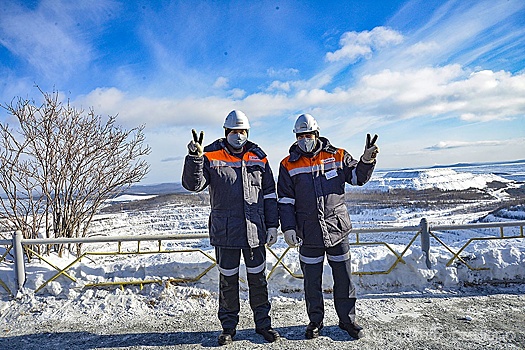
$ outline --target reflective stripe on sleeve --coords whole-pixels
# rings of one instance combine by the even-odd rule
[[[275,198],[276,200],[277,196],[276,193],[269,193],[271,194],[264,195],[264,197],[262,198],[267,199],[273,199]]]
[[[246,161],[246,166],[259,166],[263,168],[264,168],[265,164],[266,163],[261,160],[259,160],[255,161],[251,160],[247,162]]]
[[[278,199],[278,203],[283,204],[290,204],[294,205],[295,203],[295,199],[286,197],[283,197]]]
[[[352,185],[357,185],[357,180],[358,182],[357,176],[356,169],[355,167],[352,171],[352,175],[351,182]]]

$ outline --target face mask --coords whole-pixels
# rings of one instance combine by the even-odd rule
[[[227,137],[227,142],[235,149],[239,149],[245,144],[247,140],[247,136],[241,133],[229,133]]]
[[[307,138],[305,137],[298,140],[297,139],[297,143],[300,149],[307,153],[312,152],[316,144],[316,138]]]

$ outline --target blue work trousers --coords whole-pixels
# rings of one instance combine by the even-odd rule
[[[264,245],[259,247],[250,249],[235,249],[219,247],[215,248],[216,257],[220,272],[219,281],[219,304],[218,317],[223,328],[236,328],[239,321],[240,302],[239,299],[239,272],[241,252],[243,256],[246,268],[249,291],[249,300],[250,306],[253,312],[255,325],[256,328],[266,328],[271,326],[271,320],[269,315],[270,305],[268,298],[267,281],[265,276],[266,262],[266,251]]]
[[[349,248],[349,244],[346,240],[333,247],[327,248],[314,248],[301,246],[299,251],[301,268],[304,276],[304,287],[307,311],[310,321],[318,323],[322,322],[324,317],[324,304],[322,286],[323,265],[325,253],[332,271],[333,281],[333,291],[334,305],[340,322],[345,323],[351,323],[355,322],[355,309],[356,299],[355,288],[351,280],[351,265]]]

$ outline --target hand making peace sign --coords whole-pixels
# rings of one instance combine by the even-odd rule
[[[370,134],[367,134],[367,138],[364,152],[362,156],[361,155],[361,160],[366,163],[371,163],[375,162],[377,154],[378,152],[379,154],[379,148],[375,143],[378,137],[378,135],[374,135],[372,139]]]
[[[188,149],[189,155],[200,157],[202,157],[202,156],[204,152],[203,148],[203,144],[204,132],[200,130],[200,134],[198,138],[197,133],[195,129],[192,129],[193,141],[192,139],[188,145]]]

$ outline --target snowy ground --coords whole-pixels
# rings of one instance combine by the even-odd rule
[[[313,341],[303,340],[304,326],[307,322],[302,291],[302,280],[294,277],[281,267],[277,268],[269,280],[273,324],[285,338],[278,344],[267,344],[254,332],[247,300],[247,286],[241,282],[242,313],[237,340],[231,348],[302,349],[306,348],[348,349],[525,349],[525,238],[504,240],[482,240],[469,245],[461,255],[472,268],[489,267],[477,272],[458,262],[445,266],[452,254],[435,240],[431,240],[430,269],[426,266],[418,238],[403,256],[405,264],[399,262],[389,274],[354,276],[358,295],[358,319],[366,329],[368,336],[358,341],[350,341],[338,327],[330,289],[332,284],[329,266],[325,267],[326,326],[322,337]],[[201,252],[180,253],[101,257],[89,256],[67,270],[77,283],[62,276],[35,294],[36,289],[57,272],[47,264],[34,259],[27,267],[27,279],[24,289],[11,298],[0,286],[0,349],[142,349],[215,347],[220,325],[216,317],[218,271],[213,269],[197,282],[174,285],[167,282],[168,277],[195,277],[211,263]],[[479,197],[458,201],[456,192],[452,203],[413,205],[398,201],[350,209],[355,227],[405,226],[418,224],[421,218],[427,218],[431,225],[520,220],[525,220],[523,196],[508,195],[508,189],[520,188],[520,183],[488,174],[465,176],[439,170],[405,174],[394,174],[374,180],[371,184],[400,184],[413,189],[416,182],[457,189],[459,185],[446,182],[470,182],[483,192]],[[206,232],[209,206],[173,201],[152,207],[145,205],[140,209],[109,212],[98,216],[91,229],[91,235],[116,236]],[[352,263],[355,272],[388,270],[397,258],[382,245],[360,245],[352,247]],[[497,237],[498,230],[479,230],[434,232],[447,246],[457,251],[470,237]],[[360,242],[385,241],[398,253],[403,251],[415,232],[361,234]],[[168,241],[162,248],[169,250],[198,248],[213,257],[213,250],[205,240]],[[87,283],[138,280],[160,279],[166,282],[126,287],[88,288]],[[11,264],[3,262],[0,266],[0,278],[13,292],[17,288]],[[290,250],[282,261],[295,273],[300,273],[296,250]],[[107,252],[116,250],[116,244],[99,244],[85,245],[87,251]],[[57,257],[52,255],[47,258],[59,267],[66,267],[74,256]],[[282,237],[272,248],[279,257],[287,249]],[[156,244],[141,243],[141,251],[156,250]],[[519,228],[508,228],[505,235],[520,235]],[[268,254],[268,273],[277,260]],[[127,242],[120,249],[132,251],[138,248]],[[504,185],[491,188],[487,184],[495,180]]]
[[[353,341],[337,327],[337,320],[330,295],[326,296],[325,326],[321,337],[312,341],[304,339],[304,326],[307,322],[303,300],[292,298],[272,299],[273,325],[284,338],[276,344],[268,344],[254,332],[248,303],[243,299],[238,334],[229,349],[374,349],[380,350],[417,349],[523,349],[525,342],[524,322],[525,288],[516,287],[503,289],[485,286],[480,289],[464,289],[446,292],[377,294],[362,295],[358,301],[358,316],[368,335],[357,341]],[[180,292],[180,287],[173,287],[153,294],[130,290],[99,291],[76,299],[58,300],[49,296],[36,305],[24,299],[19,301],[20,307],[1,311],[11,322],[2,324],[2,349],[180,349],[212,348],[217,346],[216,340],[220,326],[215,316],[216,304],[215,297],[199,296],[191,297]]]

